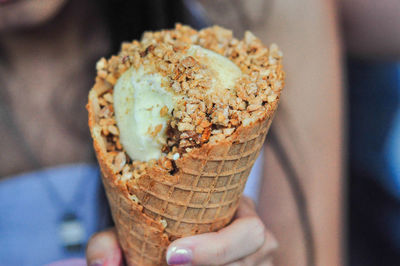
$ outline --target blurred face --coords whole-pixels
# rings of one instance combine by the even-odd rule
[[[17,30],[29,27],[33,27],[45,22],[54,17],[63,6],[67,0],[0,0],[0,32],[10,31]]]

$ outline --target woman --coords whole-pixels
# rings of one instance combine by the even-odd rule
[[[110,220],[101,186],[87,125],[87,114],[85,107],[88,92],[93,83],[95,72],[95,63],[99,58],[116,52],[123,40],[139,38],[144,30],[151,30],[173,26],[175,21],[182,20],[183,10],[181,1],[167,4],[162,1],[150,1],[135,3],[130,1],[28,0],[14,1],[0,1],[0,145],[2,152],[0,163],[0,225],[0,265],[40,265],[64,258],[83,257],[87,239],[95,232],[105,227]]]
[[[148,1],[135,3],[128,1],[31,0],[13,1],[0,1],[0,117],[0,145],[2,152],[0,163],[0,208],[1,212],[0,241],[0,265],[39,265],[66,258],[83,257],[84,246],[90,235],[106,226],[109,217],[105,211],[104,193],[100,192],[99,173],[95,163],[87,128],[87,115],[84,107],[87,100],[87,93],[93,82],[95,62],[99,57],[116,52],[122,40],[138,39],[143,31],[171,27],[177,21],[185,21],[182,2]],[[243,238],[254,236],[247,250],[252,250],[265,243],[265,255],[277,245],[269,233],[265,240],[264,227],[250,201],[244,200],[237,216],[249,217],[241,223],[227,228],[225,233],[242,232],[232,243],[239,247]],[[250,252],[245,250],[232,257],[237,258]],[[248,228],[252,228],[250,236],[243,234]]]
[[[343,206],[342,178],[345,168],[343,119],[346,114],[342,89],[341,60],[342,42],[347,54],[364,59],[399,59],[400,35],[399,2],[394,0],[382,1],[345,0],[339,1],[304,1],[288,0],[272,1],[250,0],[198,0],[206,9],[211,22],[234,29],[236,36],[245,30],[250,29],[265,42],[278,42],[284,53],[284,63],[287,74],[287,84],[282,96],[282,101],[271,132],[267,138],[270,142],[265,152],[264,175],[257,209],[263,221],[276,236],[280,246],[274,257],[276,265],[340,265],[344,263]],[[398,138],[395,133],[399,126],[398,119],[391,119],[390,123],[383,123],[392,115],[394,104],[399,101],[399,94],[389,90],[396,88],[398,93],[399,85],[386,85],[396,79],[395,70],[392,66],[386,73],[369,77],[367,83],[364,75],[371,72],[360,71],[356,77],[351,71],[351,104],[357,104],[350,109],[350,130],[351,168],[355,185],[350,187],[356,196],[352,197],[353,211],[361,211],[362,215],[352,221],[351,263],[355,265],[399,265],[398,246],[398,187],[399,173],[392,169],[398,169]],[[268,249],[251,246],[251,239],[244,237],[239,246],[229,240],[241,235],[238,230],[228,233],[229,229],[222,232],[179,240],[172,244],[168,253],[170,258],[178,250],[190,255],[185,262],[196,264],[219,264],[266,265],[270,262]],[[88,261],[101,261],[114,254],[118,254],[118,245],[112,232],[105,232],[94,237],[88,246]],[[381,194],[386,200],[377,202],[377,187],[365,189],[371,182],[367,178],[377,166],[386,169],[374,177],[387,190]],[[363,152],[378,148],[378,153],[366,160]],[[377,92],[370,94],[371,83],[379,79]],[[363,108],[355,109],[366,98],[360,98],[359,94],[375,96],[362,103]],[[380,145],[371,147],[370,139],[375,139]],[[354,82],[358,78],[358,92],[354,93]],[[389,127],[393,128],[392,133],[384,135],[376,133],[389,131]],[[389,98],[390,107],[382,100],[382,96]],[[340,22],[344,22],[341,35],[338,28]],[[370,107],[381,108],[382,112],[376,112]],[[383,165],[375,159],[387,159]],[[207,243],[215,243],[207,248]],[[373,116],[364,116],[372,112]],[[188,246],[189,239],[192,246]]]
[[[90,163],[94,161],[86,125],[86,114],[83,108],[92,80],[95,60],[103,55],[113,53],[121,41],[138,38],[143,29],[150,30],[171,26],[177,19],[175,15],[183,13],[181,3],[177,1],[139,1],[131,5],[126,1],[110,1],[98,6],[98,1],[58,0],[2,0],[0,4],[0,116],[0,146],[2,150],[0,169],[2,180],[0,184],[1,236],[0,264],[13,265],[43,264],[61,258],[75,257],[82,254],[82,246],[91,233],[103,227],[97,206],[98,170],[92,165],[74,163]],[[275,234],[281,247],[276,254],[276,265],[339,265],[341,261],[341,200],[342,146],[340,54],[335,1],[302,1],[288,0],[274,1],[242,0],[216,1],[200,0],[213,22],[235,29],[239,33],[245,29],[251,29],[266,42],[274,41],[279,43],[285,53],[285,62],[288,80],[280,112],[275,122],[275,139],[266,150],[266,168],[257,209],[263,221]],[[251,203],[245,199],[241,204],[236,220],[221,232],[181,239],[171,245],[167,256],[171,264],[187,262],[202,264],[219,264],[235,262],[251,265],[271,263],[271,252],[277,244],[269,233],[263,234],[251,229],[256,226],[261,233],[265,229]],[[94,236],[88,247],[87,258],[90,265],[103,264],[118,265],[122,258],[113,230]],[[358,0],[349,1],[345,9],[350,15],[361,5]],[[75,164],[46,171],[38,169],[72,163]],[[371,53],[371,48],[383,48],[377,45],[355,50]],[[349,24],[361,27],[365,25],[358,20]],[[395,39],[394,45],[386,47],[387,51],[399,46]],[[293,174],[290,167],[290,163],[297,169]],[[27,171],[35,171],[30,174],[16,175]],[[365,18],[361,12],[358,18]],[[263,6],[263,2],[273,3]]]
[[[317,0],[305,1],[288,0],[272,1],[248,0],[202,0],[196,2],[202,4],[210,22],[234,29],[236,36],[241,36],[245,30],[250,29],[266,43],[277,42],[283,51],[285,71],[287,72],[287,84],[283,92],[282,101],[267,140],[264,165],[264,177],[260,183],[261,189],[258,200],[257,210],[264,223],[274,234],[278,241],[280,248],[276,250],[273,262],[277,265],[320,265],[335,266],[341,264],[341,177],[342,139],[341,108],[342,102],[338,24],[335,14],[336,1],[321,1]],[[173,264],[193,263],[195,265],[236,265],[272,265],[271,252],[275,245],[267,235],[264,242],[258,240],[245,217],[240,217],[245,201],[239,208],[239,215],[231,226],[242,226],[251,230],[233,230],[229,227],[221,232],[181,239],[173,243],[167,253],[168,263]],[[118,245],[112,230],[94,236],[89,244],[87,254],[88,262],[108,262],[120,257]],[[256,217],[256,213],[253,208],[245,207],[251,216]],[[180,258],[179,263],[173,258]]]
[[[87,98],[86,94],[92,83],[95,59],[115,51],[121,41],[137,38],[143,29],[150,30],[171,26],[178,18],[166,14],[183,14],[179,1],[140,1],[134,5],[124,1],[109,1],[100,6],[94,1],[62,0],[0,1],[1,85],[1,138],[2,156],[0,170],[3,177],[1,188],[2,231],[6,237],[1,237],[1,263],[16,265],[47,263],[57,259],[79,256],[87,237],[103,226],[97,206],[98,170],[92,165],[93,155],[87,133],[86,114],[83,108]],[[299,87],[312,97],[311,89],[322,84],[331,84],[324,91],[339,87],[337,39],[335,33],[333,5],[319,4],[314,0],[300,6],[296,1],[276,1],[273,10],[258,9],[258,1],[226,1],[215,7],[212,1],[201,1],[215,22],[239,30],[251,28],[267,42],[278,41],[288,55],[286,61],[290,84],[297,79]],[[337,265],[339,260],[339,240],[331,237],[339,232],[339,201],[324,201],[319,205],[311,201],[312,223],[316,225],[324,224],[329,232],[316,232],[316,243],[308,236],[303,239],[304,223],[298,216],[291,192],[285,184],[285,172],[268,149],[269,168],[262,191],[267,197],[260,198],[259,209],[262,217],[277,233],[284,253],[278,253],[277,262],[282,265],[298,265],[314,262],[313,243],[317,246],[318,265]],[[170,264],[191,262],[199,264],[222,264],[237,261],[249,265],[258,263],[271,264],[271,252],[276,248],[276,241],[265,229],[251,201],[244,199],[232,224],[219,232],[181,239],[171,244],[167,257]],[[319,154],[309,157],[313,162],[321,162],[318,169],[332,176],[330,184],[322,183],[312,176],[305,178],[306,168],[301,166],[302,182],[317,182],[307,188],[307,194],[324,193],[331,188],[334,198],[339,192],[339,167],[327,165],[340,159],[340,139],[336,140]],[[109,231],[94,237],[87,248],[88,264],[119,264],[122,258],[113,232]],[[330,105],[325,105],[318,117],[308,117],[306,112],[302,121],[311,128],[325,118],[324,113],[334,110],[331,121],[315,136],[325,136],[326,131],[340,135],[339,116],[335,108],[340,102],[340,92],[323,96],[331,99]],[[328,49],[330,60],[318,60],[301,70],[309,75],[297,74],[295,59],[310,47]],[[321,64],[329,68],[332,75],[324,73],[309,86],[303,76],[311,76]],[[323,15],[309,20],[299,17],[296,11],[298,7]],[[309,29],[309,38],[296,34],[298,25]],[[288,104],[282,105],[284,111],[292,113],[293,99],[286,95]],[[274,31],[281,28],[282,16],[290,20],[283,28],[294,32]],[[307,135],[302,130],[298,138],[306,140],[300,148],[309,147]],[[230,20],[217,20],[216,10],[228,15]],[[284,146],[292,154],[295,150],[290,142],[285,141]],[[321,32],[325,38],[315,39],[314,32]],[[294,53],[292,40],[296,40],[296,48],[302,51]],[[43,168],[65,165],[45,171],[37,171]],[[14,175],[27,171],[35,171],[18,177]],[[271,41],[264,37],[266,32],[270,33]],[[330,215],[325,216],[323,209],[329,209]],[[321,244],[330,240],[330,248]],[[258,19],[252,23],[253,11]],[[302,161],[295,161],[295,166],[303,165]],[[322,141],[313,144],[323,146],[326,142]],[[304,227],[310,229],[307,221]],[[312,154],[306,149],[304,154]]]

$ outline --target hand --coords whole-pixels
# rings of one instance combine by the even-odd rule
[[[228,226],[217,232],[203,234],[182,238],[175,241],[170,245],[167,251],[167,262],[171,265],[183,264],[202,265],[266,265],[264,266],[272,265],[271,258],[271,254],[277,247],[277,243],[273,236],[266,230],[262,222],[256,213],[254,204],[248,197],[243,197],[239,205],[234,221]],[[87,254],[88,265],[93,266],[96,261],[101,265],[116,266],[122,263],[122,254],[118,244],[114,230],[111,230],[99,233],[92,237],[88,244],[87,250]]]

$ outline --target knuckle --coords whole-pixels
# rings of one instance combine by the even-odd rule
[[[98,246],[105,242],[108,243],[110,239],[114,239],[114,231],[110,230],[108,230],[104,231],[98,232],[92,235],[88,241],[86,247],[86,252],[89,253]]]
[[[92,246],[90,245],[96,242],[103,237],[103,232],[99,232],[94,234],[89,238],[89,239],[87,243],[87,247]]]
[[[224,265],[227,266],[243,266],[248,265],[250,264],[245,264],[247,263],[242,260],[238,261]]]
[[[219,265],[223,264],[227,262],[228,253],[229,251],[227,245],[221,244],[216,248],[215,252],[215,256],[214,265]]]
[[[243,196],[243,200],[245,205],[253,209],[255,209],[255,205],[254,201],[250,198],[246,196]]]
[[[268,239],[268,247],[269,247],[271,251],[273,251],[279,248],[279,244],[276,238],[272,233],[267,230],[266,229],[265,236],[266,242]]]
[[[98,237],[97,235],[99,234],[95,234],[91,236],[88,241],[86,245],[86,249],[85,252],[86,256],[89,256],[92,252],[93,248],[93,244],[97,242]]]
[[[259,247],[262,246],[265,240],[265,236],[266,230],[264,224],[259,217],[251,217],[249,223],[250,221],[251,235],[253,238],[254,243]]]
[[[101,241],[104,235],[104,232],[98,232],[100,233],[93,234],[88,241],[86,245],[86,255],[91,254],[95,248],[96,244],[97,243]]]

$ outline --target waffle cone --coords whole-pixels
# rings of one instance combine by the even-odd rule
[[[230,222],[236,210],[248,176],[262,146],[273,117],[273,113],[269,114],[266,118],[255,122],[246,127],[241,126],[226,140],[212,144],[208,143],[191,151],[175,161],[178,171],[173,175],[168,174],[156,168],[151,168],[146,174],[135,181],[135,185],[122,184],[113,171],[112,160],[108,158],[104,141],[100,133],[101,129],[97,122],[97,94],[93,89],[89,95],[89,102],[87,106],[89,113],[89,125],[92,135],[97,158],[101,168],[103,184],[104,184],[121,245],[125,255],[128,265],[163,265],[165,261],[165,251],[171,240],[181,237],[219,230]],[[135,195],[139,202],[133,200],[131,195]]]

